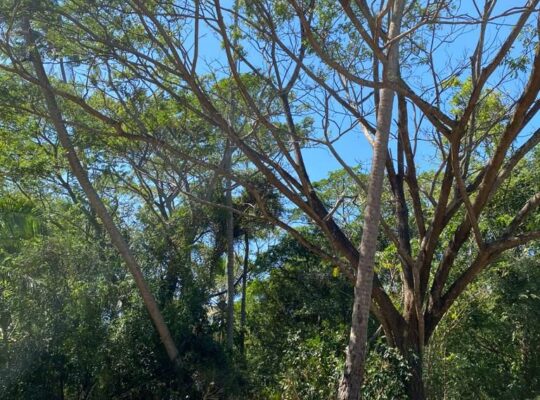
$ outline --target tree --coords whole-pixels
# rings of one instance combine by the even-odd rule
[[[540,237],[540,232],[526,223],[540,204],[538,193],[522,200],[507,224],[492,232],[484,227],[485,214],[519,163],[528,158],[540,139],[540,132],[531,128],[539,108],[540,62],[537,24],[538,0],[531,0],[513,8],[488,0],[481,6],[460,9],[456,2],[381,2],[377,7],[363,2],[248,1],[237,11],[218,2],[133,2],[98,2],[92,5],[71,1],[60,4],[39,1],[31,22],[39,35],[34,53],[57,67],[48,71],[48,92],[66,104],[79,107],[96,123],[96,135],[143,142],[163,152],[169,160],[178,160],[212,171],[245,187],[256,200],[266,220],[286,231],[305,247],[341,270],[356,286],[348,363],[341,391],[343,398],[358,398],[365,345],[368,304],[381,325],[389,345],[396,347],[414,367],[408,390],[412,398],[423,398],[422,359],[425,348],[444,315],[484,269],[506,252]],[[125,103],[130,94],[112,93],[112,86],[119,81],[135,82],[148,88],[148,94],[167,98],[216,129],[284,199],[294,211],[277,217],[268,210],[256,187],[237,168],[229,172],[216,159],[197,157],[165,136],[134,123],[132,117],[115,109],[118,97]],[[311,166],[306,161],[306,151],[312,146],[325,148],[356,183],[355,192],[368,192],[368,202],[359,210],[364,226],[360,235],[350,233],[333,217],[336,209],[353,198],[343,197],[327,205],[310,179]],[[42,89],[44,80],[28,72],[28,59],[18,45],[20,36],[7,19],[2,24],[1,50],[5,57],[0,68]],[[365,134],[367,143],[373,143],[372,172],[367,186],[338,148],[344,137],[358,128]],[[379,274],[372,275],[379,223],[401,269],[400,294]],[[230,121],[221,106],[224,100],[210,88],[224,77],[232,80],[242,118],[241,129]],[[393,209],[379,214],[378,206],[383,184],[382,165],[391,189]],[[440,163],[434,173],[425,173],[419,161],[424,140],[430,145],[427,152]],[[298,229],[298,222],[318,228],[330,246],[321,247]],[[475,46],[461,48],[455,43],[469,26],[477,39]],[[216,48],[216,64],[203,66],[202,45]],[[470,89],[463,91],[457,113],[453,100],[459,88],[456,83],[469,81]],[[449,42],[467,56],[450,60],[445,53]],[[71,66],[72,80],[61,84],[62,64]],[[502,99],[495,109],[489,107],[494,92]],[[397,123],[392,118],[394,92],[397,96]],[[71,128],[78,121],[55,118]],[[258,80],[256,91],[248,85],[249,78]],[[23,18],[13,6],[13,22]],[[192,145],[196,149],[202,141],[194,135]],[[237,17],[239,26],[229,28]]]
[[[159,333],[171,361],[176,362],[178,355],[178,350],[156,302],[145,281],[139,266],[111,216],[89,179],[85,170],[78,157],[66,127],[54,93],[51,88],[40,54],[37,50],[33,32],[27,15],[23,15],[21,28],[25,39],[25,44],[44,98],[49,115],[56,130],[60,142],[65,151],[71,170],[77,179],[88,199],[91,206],[104,224],[113,244],[122,256],[134,278],[149,314]]]
[[[2,125],[2,167],[0,255],[0,307],[2,319],[2,341],[0,345],[0,398],[10,399],[37,398],[108,398],[128,395],[143,398],[153,395],[162,397],[179,396],[201,397],[209,393],[227,393],[232,395],[241,387],[234,365],[213,337],[216,328],[207,321],[206,310],[209,291],[205,260],[201,261],[195,248],[203,245],[184,244],[185,231],[193,229],[193,224],[181,225],[189,214],[183,206],[174,207],[165,223],[159,217],[156,204],[141,202],[126,190],[129,174],[110,188],[112,175],[104,169],[99,150],[81,140],[76,141],[94,184],[127,238],[150,288],[154,291],[182,354],[176,370],[172,368],[139,300],[137,292],[115,249],[104,239],[102,230],[96,229],[80,189],[59,162],[64,155],[54,153],[55,143],[38,140],[46,131],[30,129],[35,118],[17,116],[29,124]],[[187,265],[182,261],[187,247],[194,256],[190,266],[176,271],[178,282],[171,295],[169,285],[163,285],[173,269]],[[21,148],[33,148],[32,157],[14,157]],[[106,159],[117,159],[110,152]],[[138,220],[131,223],[125,216]]]
[[[364,222],[358,257],[358,266],[356,271],[355,292],[353,306],[350,338],[346,354],[346,363],[345,370],[338,394],[339,400],[357,400],[360,396],[365,363],[367,356],[366,343],[373,278],[374,265],[377,242],[387,149],[389,141],[391,123],[393,112],[394,90],[389,87],[384,87],[380,90],[374,139],[372,164],[367,192],[367,199],[364,211]],[[395,1],[390,12],[390,20],[388,26],[388,51],[382,72],[388,83],[394,83],[399,78],[399,39],[405,2],[401,1]]]

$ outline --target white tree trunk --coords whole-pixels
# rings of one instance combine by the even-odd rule
[[[377,242],[380,213],[380,204],[384,181],[386,157],[393,111],[394,91],[384,87],[380,92],[380,98],[378,108],[376,136],[375,140],[366,206],[364,212],[364,221],[361,242],[359,250],[360,254],[355,284],[351,328],[348,346],[346,352],[346,359],[345,370],[338,391],[338,400],[356,400],[360,398],[363,381],[364,367],[367,355],[366,342],[373,280],[374,264]],[[383,72],[383,80],[394,79],[398,78],[399,62],[399,54],[397,42],[393,42],[389,49],[388,59]],[[398,0],[394,2],[389,32],[389,41],[399,34],[404,2]]]

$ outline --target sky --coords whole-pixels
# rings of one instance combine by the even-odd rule
[[[435,69],[441,74],[440,79],[462,60],[467,60],[473,52],[479,36],[478,25],[468,25],[459,34],[451,35],[448,41],[437,50],[434,57]],[[341,157],[351,166],[362,165],[363,168],[369,168],[372,152],[371,147],[358,126],[334,144]],[[328,173],[341,167],[326,148],[309,148],[303,150],[306,165],[311,178],[314,181],[325,178]],[[497,25],[489,26],[486,36],[486,44],[490,46],[493,52],[485,56],[487,60],[497,50],[501,40],[505,38],[517,17],[512,15],[496,21]],[[206,62],[212,65],[225,65],[224,50],[210,31],[205,34],[204,45],[201,52]],[[437,160],[434,148],[429,142],[419,140],[416,160],[418,169],[423,170],[435,169],[437,165]],[[408,82],[419,95],[433,81],[428,69],[408,72],[411,76]],[[455,2],[460,6],[454,11],[458,14],[466,14],[477,15],[473,1]],[[522,1],[499,1],[492,15],[498,15],[501,11],[511,8],[512,3],[520,4]],[[519,90],[525,83],[518,80],[498,89],[509,93]],[[245,49],[249,55],[255,54],[250,60],[255,63],[262,61],[256,54],[255,48],[251,49],[246,45]],[[438,28],[443,32],[450,33],[455,27],[451,25],[446,25]],[[471,74],[467,68],[458,78],[462,80]],[[322,120],[314,113],[315,126],[320,126]],[[390,144],[391,153],[395,155],[395,141]],[[531,125],[538,126],[538,120],[534,120]],[[447,100],[445,112],[450,112]],[[414,129],[411,121],[409,128],[412,133]],[[397,116],[396,105],[394,111],[394,121]],[[394,133],[396,128],[394,123],[392,130]],[[498,74],[494,74],[493,83]],[[410,116],[413,111],[409,110]]]
[[[479,36],[479,26],[469,26],[454,40],[442,46],[435,57],[435,68],[440,71],[444,71],[449,63],[454,63],[461,57],[469,57],[474,52]],[[363,137],[358,128],[354,133],[345,137],[337,143],[336,147],[345,161],[352,165],[359,164],[369,166],[372,155],[371,147]],[[325,178],[333,170],[341,168],[339,164],[326,149],[310,149],[304,152],[306,162],[314,180]],[[499,48],[495,43],[506,38],[518,17],[512,15],[496,21],[498,26],[491,26],[487,29],[486,38],[486,43],[493,43],[495,52]],[[416,161],[418,170],[432,170],[438,168],[438,160],[431,143],[420,140],[418,144]],[[512,5],[517,5],[524,2],[512,0],[514,1],[499,1],[496,5],[492,15],[497,15],[507,10]],[[458,14],[466,14],[477,15],[472,1],[464,1],[459,4]],[[518,140],[518,144],[525,140],[540,124],[540,117],[536,117],[530,124],[530,128],[525,130]],[[521,90],[526,82],[512,82],[504,88],[497,88],[501,90],[508,89],[508,91]],[[420,80],[429,85],[433,81],[427,71],[423,71],[424,75],[420,74]],[[396,154],[395,141],[391,141],[390,148],[392,155]],[[467,69],[459,78],[464,79],[471,74]],[[396,104],[398,99],[394,100],[394,121],[397,116]],[[411,123],[409,129],[411,133],[415,130]],[[517,42],[514,49],[518,49],[522,46]],[[395,124],[392,129],[395,133]],[[481,7],[482,1],[478,1]],[[486,60],[491,59],[487,55]],[[416,93],[422,93],[418,89]]]
[[[463,59],[468,60],[473,51],[478,39],[478,25],[469,25],[457,35],[451,37],[438,49],[434,58],[435,68],[440,74],[441,81],[457,63]],[[357,126],[335,143],[335,148],[343,159],[351,166],[361,165],[364,170],[369,170],[372,153],[371,146],[365,138],[359,126]],[[198,64],[198,73],[203,74],[216,68],[220,69],[223,76],[228,75],[225,52],[216,34],[207,27],[201,29],[200,55],[201,59]],[[337,160],[332,156],[327,148],[307,148],[303,150],[304,160],[312,180],[316,181],[327,177],[329,172],[342,168]],[[417,168],[423,170],[436,169],[438,161],[433,147],[427,140],[419,140],[416,158]],[[427,69],[418,69],[406,72],[411,77],[404,77],[419,95],[430,85],[433,78]],[[513,15],[497,21],[498,25],[490,27],[486,36],[486,43],[493,44],[492,48],[496,50],[498,44],[492,41],[497,35],[501,38],[505,37],[517,17]],[[253,39],[251,47],[243,41],[251,62],[262,65],[263,61],[258,53],[257,41]],[[461,1],[455,13],[477,15],[472,1]],[[500,12],[524,1],[510,0],[499,0],[493,14],[497,16]],[[505,87],[497,88],[507,92],[518,91],[525,83],[518,80]],[[314,127],[320,131],[321,117],[315,112],[310,114],[314,121]],[[451,24],[440,27],[438,34],[448,32],[454,28]],[[469,70],[465,70],[458,78],[463,80],[470,74]],[[395,156],[395,140],[390,143],[391,154]],[[410,117],[409,131],[414,133],[414,126]],[[538,117],[530,124],[532,128],[538,125]],[[394,103],[394,121],[397,116],[396,101]],[[228,6],[233,2],[225,0],[221,5]],[[244,65],[239,68],[243,72],[248,70]],[[343,108],[336,107],[336,111],[343,112]],[[413,115],[411,107],[409,107],[409,117]],[[396,133],[396,127],[393,123],[392,132]],[[433,97],[429,93],[424,98],[429,99]],[[449,112],[448,101],[444,111]],[[342,122],[346,122],[347,117],[343,117]],[[194,39],[188,37],[187,41]]]

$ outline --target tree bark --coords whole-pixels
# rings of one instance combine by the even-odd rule
[[[232,210],[233,205],[232,198],[232,181],[228,176],[226,179],[226,204],[227,208],[226,213],[226,231],[227,253],[227,303],[226,334],[226,345],[229,350],[233,350],[234,340],[234,299],[235,295],[234,268],[234,218]],[[232,158],[233,148],[231,143],[227,140],[225,159],[226,157],[226,171],[230,172],[232,165]]]
[[[179,353],[154,297],[147,284],[140,268],[128,245],[92,184],[83,166],[79,159],[64,123],[62,115],[42,62],[41,57],[36,47],[28,17],[24,17],[23,22],[23,29],[29,53],[29,58],[33,65],[49,115],[57,132],[58,138],[63,148],[71,170],[87,196],[90,204],[102,222],[110,237],[111,241],[118,251],[126,264],[132,275],[151,319],[158,332],[170,360],[176,363]]]
[[[346,352],[346,359],[345,370],[338,391],[338,400],[360,400],[364,369],[367,354],[366,343],[373,280],[374,264],[378,233],[380,210],[380,203],[383,187],[387,150],[393,111],[394,91],[388,88],[383,88],[380,92],[380,98],[378,110],[376,135],[365,211],[363,229],[359,252],[360,254],[355,282],[352,318],[349,342]],[[388,60],[384,70],[383,79],[398,80],[399,55],[397,41],[389,46]],[[404,3],[399,0],[394,3],[389,32],[390,40],[399,34]]]
[[[242,277],[242,294],[241,301],[240,324],[240,350],[243,355],[245,352],[245,328],[247,315],[246,314],[246,303],[247,281],[247,276],[249,265],[249,236],[247,232],[244,235],[244,261]]]
[[[339,400],[358,400],[360,396],[360,391],[363,381],[364,366],[366,358],[366,344],[373,277],[374,260],[376,251],[380,210],[380,201],[383,183],[386,152],[394,92],[388,89],[381,89],[379,113],[381,117],[377,134],[378,138],[374,148],[374,153],[372,168],[370,176],[370,183],[361,243],[360,248],[360,259],[358,265],[354,291],[353,310],[349,343],[346,353],[346,362],[345,371],[340,385],[339,394]]]
[[[232,172],[232,158],[234,150],[234,146],[230,139],[227,139],[225,151],[225,169],[227,173],[226,184],[226,204],[227,208],[226,215],[226,231],[227,253],[227,307],[226,344],[228,349],[232,352],[234,345],[234,299],[235,295],[234,258],[234,222],[232,194],[232,180],[230,176]],[[230,106],[228,118],[230,126],[234,126],[236,115],[236,99],[231,87],[230,96]],[[238,12],[235,12],[233,24],[235,30],[238,26]],[[238,2],[235,0],[232,8],[236,11],[238,10]],[[237,39],[233,39],[233,46],[237,46]]]
[[[406,384],[407,392],[408,395],[411,400],[425,400],[425,392],[423,378],[422,357],[414,353],[409,353],[409,363],[411,370],[411,375],[409,379]]]
[[[422,335],[424,335],[422,327],[421,328],[417,322],[415,309],[410,310],[412,317],[405,331],[405,336],[399,350],[409,364],[411,375],[405,384],[409,398],[415,400],[421,400],[425,399],[425,394],[423,378],[423,344]]]

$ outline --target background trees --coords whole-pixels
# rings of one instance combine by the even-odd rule
[[[540,137],[536,128],[539,86],[537,0],[514,7],[493,0],[468,6],[446,1],[428,2],[245,2],[235,6],[216,2],[136,1],[81,2],[13,1],[4,3],[0,42],[5,136],[18,150],[6,185],[7,192],[20,192],[32,201],[69,201],[85,216],[99,244],[109,249],[103,230],[110,232],[135,275],[171,359],[176,360],[180,331],[167,333],[165,321],[170,325],[180,304],[191,304],[188,314],[200,316],[187,324],[195,333],[204,330],[207,313],[219,322],[219,308],[211,296],[222,291],[223,220],[227,213],[232,240],[244,234],[244,266],[254,261],[255,236],[248,237],[246,227],[266,224],[281,229],[335,274],[356,284],[351,336],[348,359],[342,393],[347,398],[357,398],[368,330],[368,306],[394,355],[411,368],[402,378],[411,398],[424,398],[424,356],[446,315],[486,269],[502,257],[523,251],[539,236],[537,210],[540,200],[534,150]],[[314,183],[313,175],[328,173],[310,159],[320,150],[342,170],[330,177],[338,186],[328,191],[329,182]],[[229,267],[228,294],[236,282],[246,282],[246,273]],[[356,163],[372,154],[361,149],[372,145],[374,155],[369,176]],[[262,249],[283,237],[268,229]],[[231,199],[224,203],[223,183],[227,182]],[[68,169],[62,148],[69,150],[71,161]],[[525,255],[534,259],[534,247]]]

